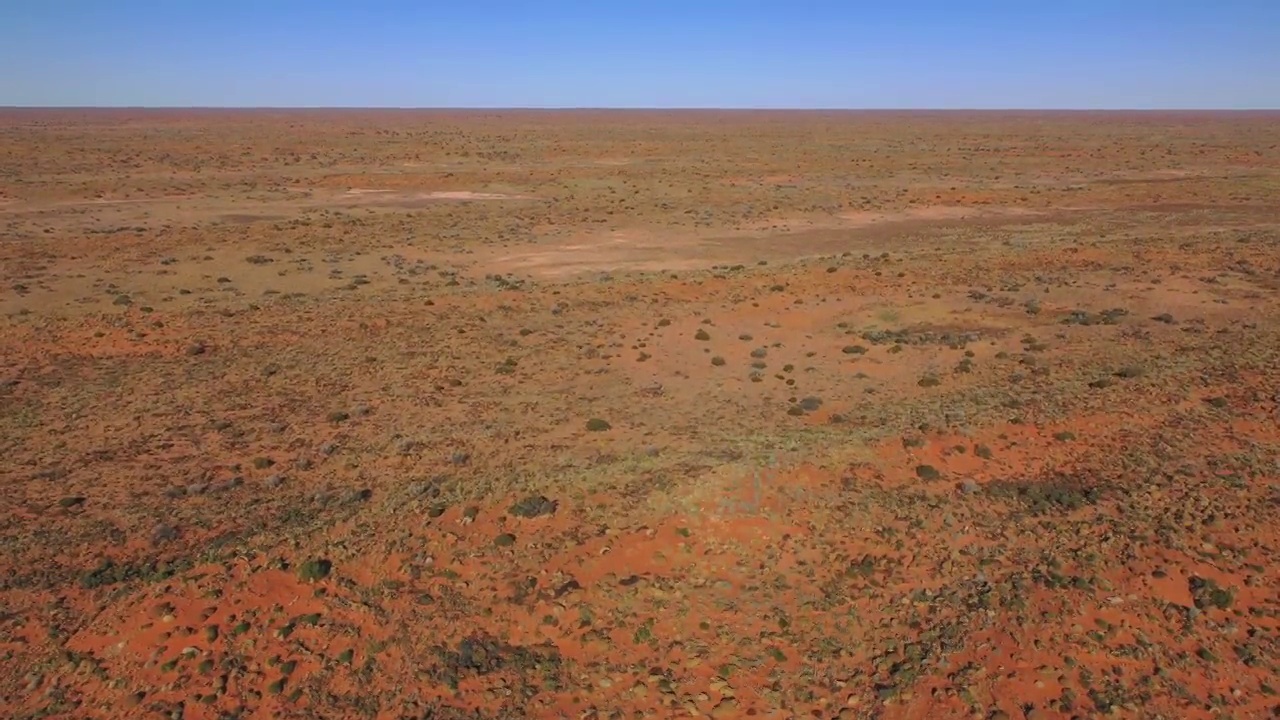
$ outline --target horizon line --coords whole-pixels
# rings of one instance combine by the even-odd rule
[[[362,110],[367,111],[508,111],[531,112],[581,111],[640,112],[902,112],[962,113],[967,112],[1083,113],[1088,112],[1165,113],[1221,113],[1280,112],[1280,107],[1227,107],[1215,108],[1193,107],[1128,108],[1122,107],[835,107],[703,106],[495,106],[479,106],[306,105],[273,106],[269,105],[0,105],[0,111],[27,110],[147,110],[308,111]]]

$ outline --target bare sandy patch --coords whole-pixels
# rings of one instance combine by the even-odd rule
[[[1042,213],[1024,208],[978,208],[934,205],[897,212],[855,212],[829,217],[753,225],[733,231],[658,232],[638,228],[601,233],[579,234],[554,242],[545,241],[520,252],[481,256],[477,264],[488,272],[529,274],[546,279],[564,278],[591,272],[646,272],[708,269],[720,265],[747,264],[763,260],[785,262],[843,252],[880,252],[881,243],[904,234],[955,225],[1028,222],[1042,220]]]
[[[421,196],[425,199],[458,200],[519,200],[534,199],[528,196],[498,193],[491,193],[467,191],[443,191],[426,193]]]
[[[910,221],[948,221],[998,217],[1026,217],[1040,215],[1038,211],[1026,208],[1012,207],[980,207],[935,205],[892,212],[856,211],[839,214],[837,217],[847,225],[858,226]]]
[[[345,199],[367,199],[372,202],[385,203],[409,203],[433,201],[484,201],[529,200],[536,199],[530,196],[506,193],[473,191],[423,191],[407,192],[389,189],[352,188],[346,191],[341,197]]]
[[[723,258],[712,257],[698,238],[677,234],[658,235],[639,230],[612,232],[603,236],[580,236],[565,242],[543,245],[527,251],[504,254],[480,261],[484,267],[500,273],[532,274],[544,278],[566,277],[589,272],[649,272],[699,269],[727,261]]]
[[[1036,209],[1014,206],[994,206],[924,205],[895,211],[866,211],[854,210],[828,215],[774,217],[746,223],[739,227],[741,231],[758,233],[797,232],[899,226],[899,230],[915,227],[967,223],[996,224],[1041,221],[1051,217],[1046,213]]]
[[[98,198],[82,201],[70,201],[60,204],[69,206],[84,205],[117,205],[157,203],[162,203],[197,198],[201,196],[187,194],[189,195],[175,195],[156,197],[124,198]]]

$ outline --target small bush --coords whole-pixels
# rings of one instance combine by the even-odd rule
[[[557,509],[557,502],[540,495],[526,497],[510,506],[509,513],[515,516],[525,518],[532,518],[544,515],[553,515]]]
[[[920,480],[931,481],[936,480],[941,478],[941,474],[937,469],[930,465],[922,464],[915,467],[915,474]]]
[[[1077,510],[1087,505],[1095,505],[1102,497],[1101,488],[1080,477],[1058,475],[1039,479],[1005,480],[987,484],[991,495],[1020,502],[1031,514],[1038,515],[1067,512]]]
[[[1192,576],[1189,581],[1189,589],[1197,609],[1204,610],[1210,607],[1215,607],[1222,610],[1228,610],[1234,602],[1234,593],[1228,589],[1221,588],[1215,581],[1197,576]]]
[[[1129,365],[1124,367],[1123,367],[1115,373],[1116,377],[1127,379],[1132,379],[1139,378],[1145,375],[1145,371],[1142,367],[1134,365]]]
[[[312,559],[301,564],[298,569],[298,575],[300,579],[306,582],[314,582],[325,578],[331,573],[332,565],[331,561],[324,559]]]

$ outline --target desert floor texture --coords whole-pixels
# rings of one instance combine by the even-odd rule
[[[13,718],[986,718],[1269,718],[1280,708],[1280,114],[6,110],[0,116],[0,706]]]

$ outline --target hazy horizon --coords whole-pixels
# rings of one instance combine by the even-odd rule
[[[49,0],[0,6],[0,63],[10,69],[0,77],[0,106],[52,108],[273,109],[559,109],[874,110],[1268,110],[1280,108],[1280,3],[1261,0],[1222,0],[1218,3],[1084,0],[1056,5],[998,0],[961,5],[933,0],[892,4],[853,4],[824,0],[796,3],[713,0],[695,3],[666,0],[616,7],[580,0],[439,4],[284,0],[267,4],[238,0],[206,5],[130,0],[109,4],[87,0]]]
[[[1280,107],[1237,108],[1197,107],[1128,108],[1120,107],[1094,108],[1059,107],[1000,107],[978,108],[950,107],[748,107],[562,106],[349,106],[297,105],[291,106],[185,105],[0,105],[0,111],[37,111],[44,110],[117,111],[124,110],[149,111],[305,112],[370,111],[405,112],[520,112],[543,113],[568,112],[740,113],[943,114],[1071,114],[1280,114]]]

